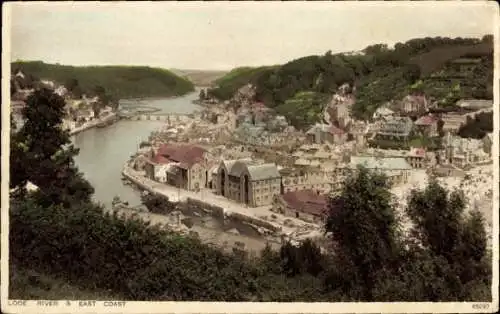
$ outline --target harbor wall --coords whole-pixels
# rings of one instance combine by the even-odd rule
[[[235,212],[227,212],[224,208],[190,197],[181,197],[179,201],[183,203],[184,213],[190,215],[194,213],[200,213],[205,216],[210,216],[216,219],[223,230],[228,229],[235,228],[239,230],[246,229],[245,233],[251,233],[254,235],[260,234],[261,235],[264,233],[259,228],[265,229],[267,233],[279,233],[283,229],[277,225],[259,218]],[[156,195],[163,196],[163,194],[158,192],[152,187],[142,181],[126,171],[127,167],[125,166],[122,172],[123,176],[142,189]]]

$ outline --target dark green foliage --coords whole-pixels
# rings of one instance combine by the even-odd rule
[[[280,250],[280,255],[283,272],[289,276],[295,276],[301,274],[308,273],[314,276],[316,276],[323,271],[323,258],[320,248],[313,243],[310,239],[307,239],[297,247],[288,242],[283,245]]]
[[[445,301],[472,300],[491,301],[491,257],[487,249],[487,237],[482,216],[478,211],[472,211],[467,217],[463,214],[465,206],[462,193],[456,192],[449,193],[433,179],[423,191],[413,190],[408,201],[407,213],[415,225],[409,236],[403,237],[399,230],[399,220],[388,195],[388,186],[385,177],[361,168],[357,175],[348,178],[340,196],[331,199],[326,228],[332,235],[335,252],[333,256],[323,258],[328,261],[324,279],[326,289],[339,293],[351,300],[378,301]]]
[[[328,100],[327,94],[322,94],[311,92],[301,92],[275,108],[277,114],[287,116],[292,125],[299,129],[304,129],[318,121],[323,109]]]
[[[482,139],[487,133],[493,132],[493,112],[482,112],[478,114],[477,113],[474,119],[473,119],[468,116],[465,124],[460,127],[458,133],[461,137],[466,138]]]
[[[214,88],[208,89],[206,95],[217,98],[222,100],[226,100],[232,97],[238,89],[249,83],[251,83],[258,79],[264,73],[266,73],[274,67],[260,67],[256,68],[246,67],[240,67],[233,70],[223,76],[215,81],[217,86]]]
[[[73,158],[79,151],[71,144],[68,132],[62,129],[62,121],[65,103],[63,99],[48,89],[42,89],[34,92],[28,99],[22,112],[25,122],[22,128],[16,133],[12,135],[11,144],[11,188],[23,187],[28,180],[40,188],[38,195],[45,204],[62,204],[66,206],[73,202],[89,202],[94,189],[83,177],[76,167]]]
[[[418,231],[416,235],[419,241],[430,248],[432,252],[451,260],[454,248],[456,247],[461,225],[461,217],[464,211],[464,197],[462,193],[457,191],[448,196],[448,192],[436,182],[432,181],[424,191],[414,191],[409,200],[408,211],[408,215],[414,222]]]
[[[82,90],[77,79],[73,78],[69,78],[64,84],[64,85],[71,94],[72,97],[78,99],[80,99],[82,96]]]
[[[182,237],[168,231],[162,230],[134,217],[126,218],[117,214],[106,213],[100,208],[91,204],[78,206],[72,210],[70,216],[67,210],[59,206],[40,207],[35,200],[29,198],[22,201],[13,201],[10,210],[10,262],[20,266],[50,273],[55,273],[67,280],[83,288],[109,290],[115,294],[129,300],[210,300],[215,301],[276,300],[281,301],[326,299],[321,294],[314,292],[319,289],[318,279],[307,276],[300,276],[295,279],[287,279],[278,273],[266,273],[259,265],[266,265],[264,261],[254,260],[238,255],[229,255],[189,237]]]
[[[432,260],[438,276],[442,278],[441,290],[443,294],[437,295],[436,299],[443,300],[470,300],[477,298],[483,301],[492,300],[489,288],[491,280],[491,258],[487,251],[487,236],[484,225],[482,214],[475,210],[464,216],[465,206],[465,200],[462,192],[454,191],[450,193],[438,184],[435,180],[431,180],[425,190],[412,192],[409,198],[407,210],[408,215],[415,224],[411,234],[416,241],[422,244],[429,260]]]
[[[162,196],[154,194],[146,194],[148,195],[141,196],[141,200],[144,205],[148,208],[148,210],[154,213],[163,214],[167,214],[173,211],[176,207],[176,203],[171,202],[164,196]]]
[[[336,251],[340,259],[352,265],[343,273],[352,278],[356,285],[363,284],[364,290],[361,295],[366,300],[372,300],[372,294],[378,275],[397,260],[398,253],[401,248],[398,239],[399,233],[399,222],[393,207],[388,183],[386,177],[380,174],[370,172],[364,168],[359,168],[357,176],[350,176],[345,182],[341,194],[330,202],[328,217],[326,223],[326,231],[330,233],[335,242]]]
[[[159,96],[171,96],[182,95],[194,90],[193,84],[185,79],[177,76],[169,71],[163,69],[137,66],[93,66],[79,67],[49,64],[38,61],[32,61],[28,62],[14,62],[11,67],[20,69],[24,72],[41,78],[53,80],[62,83],[76,83],[72,80],[78,81],[78,93],[83,93],[89,96],[95,95],[100,91],[95,88],[100,85],[113,99],[146,97]],[[69,84],[73,87],[76,84]]]

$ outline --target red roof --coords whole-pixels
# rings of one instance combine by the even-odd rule
[[[415,124],[420,125],[431,125],[438,121],[437,120],[435,117],[429,115],[419,118],[415,123]]]
[[[159,149],[157,155],[161,155],[168,160],[180,163],[180,166],[184,168],[189,168],[196,163],[202,161],[204,156],[205,150],[202,148],[194,145],[186,144],[163,144]]]
[[[283,201],[291,208],[300,211],[308,213],[313,215],[320,216],[324,214],[327,208],[327,197],[324,195],[319,195],[312,190],[302,190],[298,191],[291,191],[284,194],[282,196]]]
[[[168,159],[159,154],[156,154],[151,160],[153,163],[158,164],[167,164],[172,162]]]
[[[332,134],[340,135],[345,134],[345,131],[333,125],[327,130]]]
[[[410,154],[414,156],[424,157],[425,155],[425,149],[421,148],[415,148],[411,150]]]
[[[262,111],[266,111],[270,109],[264,105],[266,104],[259,102],[255,103],[254,102],[251,106],[251,107],[253,110]]]

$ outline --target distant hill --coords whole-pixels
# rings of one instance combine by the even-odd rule
[[[212,85],[216,80],[225,75],[229,71],[201,70],[177,69],[169,69],[174,73],[179,76],[187,79],[192,82],[196,86],[203,87],[207,87]]]
[[[194,90],[194,86],[189,80],[180,77],[168,70],[159,68],[154,68],[143,66],[73,66],[54,64],[48,64],[41,61],[20,61],[12,63],[11,67],[13,72],[20,70],[29,75],[39,79],[44,79],[54,81],[63,85],[70,84],[74,85],[75,79],[84,94],[93,94],[97,86],[104,88],[107,94],[116,99],[125,98],[156,97],[163,97],[183,95]]]

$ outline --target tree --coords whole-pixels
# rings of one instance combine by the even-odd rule
[[[407,214],[415,224],[415,228],[412,233],[419,241],[430,248],[436,255],[445,256],[450,262],[453,257],[453,250],[458,243],[458,238],[460,234],[461,220],[461,216],[465,208],[464,196],[461,192],[455,191],[450,195],[436,180],[432,179],[424,191],[412,191],[408,201]]]
[[[148,194],[141,196],[141,200],[144,205],[153,213],[163,214],[167,214],[171,212],[175,209],[176,205],[175,203],[171,202],[170,202],[168,198],[164,196],[153,194]]]
[[[73,157],[78,154],[78,150],[71,143],[68,131],[62,129],[62,120],[65,103],[61,97],[46,88],[34,92],[28,99],[22,112],[25,122],[21,129],[14,135],[12,141],[11,170],[12,186],[17,187],[29,180],[39,187],[38,194],[40,202],[44,204],[60,204],[67,206],[75,202],[89,202],[94,190],[90,184],[85,180],[75,165]]]
[[[407,64],[404,70],[404,77],[408,82],[413,83],[417,81],[420,77],[421,75],[421,71],[420,67],[416,64]]]
[[[94,91],[95,95],[100,97],[106,94],[106,91],[104,87],[99,85],[97,85],[96,87],[95,85]]]
[[[482,214],[474,209],[465,217],[465,198],[462,191],[449,192],[438,183],[436,179],[432,178],[424,191],[412,191],[409,197],[406,211],[414,224],[411,234],[417,246],[421,246],[428,251],[434,262],[434,267],[441,270],[437,272],[437,278],[432,280],[444,279],[446,294],[439,296],[439,300],[471,300],[475,296],[490,298],[488,287],[491,280],[491,262],[487,253],[487,236],[484,226]]]
[[[488,35],[484,35],[481,40],[482,42],[489,43],[493,43],[493,35],[491,34],[486,34]]]
[[[72,92],[75,88],[79,86],[79,83],[77,79],[73,78],[70,78],[72,79],[67,80],[65,84],[64,85],[69,92]]]
[[[9,184],[11,189],[18,189],[20,193],[25,192],[24,188],[28,180],[27,169],[23,166],[27,164],[25,159],[28,148],[21,140],[16,129],[16,123],[11,113],[10,120],[11,124],[10,157],[10,177]]]
[[[357,175],[348,177],[339,196],[330,199],[328,214],[325,227],[326,231],[330,233],[335,243],[335,255],[351,266],[347,269],[352,273],[344,275],[352,278],[348,284],[363,287],[361,297],[367,301],[373,300],[373,289],[380,273],[395,262],[399,253],[399,221],[392,205],[392,195],[389,190],[390,186],[385,176],[381,174],[372,172],[362,167],[357,170]]]
[[[442,138],[445,134],[444,129],[444,125],[445,123],[441,117],[440,117],[437,122],[437,130],[439,137],[441,137]]]

